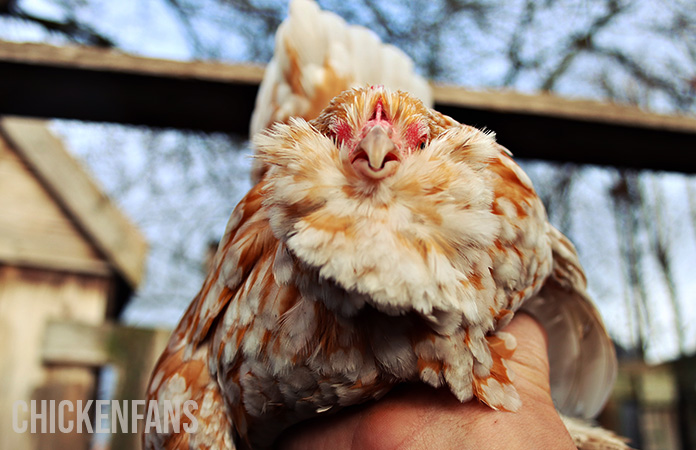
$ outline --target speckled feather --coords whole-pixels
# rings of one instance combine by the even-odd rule
[[[515,411],[521,405],[507,363],[517,344],[512,336],[499,331],[522,306],[552,325],[560,314],[583,333],[549,328],[572,353],[571,361],[559,352],[550,362],[562,372],[555,385],[568,412],[585,417],[595,413],[605,401],[608,388],[597,388],[598,382],[611,382],[615,370],[613,350],[599,318],[585,293],[584,277],[571,243],[548,223],[544,209],[532,185],[506,149],[496,143],[493,134],[461,124],[433,110],[412,95],[380,86],[344,90],[310,122],[300,117],[274,119],[267,113],[269,127],[254,138],[258,182],[233,211],[209,275],[175,331],[153,374],[148,399],[199,402],[197,433],[145,433],[145,449],[216,449],[269,448],[280,433],[294,423],[383,396],[397,383],[418,381],[448,389],[462,402],[476,398],[496,409]],[[368,130],[387,129],[396,156],[377,169],[359,168]],[[316,6],[304,0],[294,2],[295,11],[306,7],[316,16]],[[579,386],[596,394],[588,400],[568,386]],[[287,53],[294,43],[279,39]],[[294,77],[275,72],[268,77]]]

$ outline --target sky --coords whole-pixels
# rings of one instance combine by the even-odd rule
[[[53,122],[52,129],[63,138],[69,148],[89,169],[108,192],[144,232],[152,246],[146,281],[127,310],[124,318],[127,323],[143,326],[173,326],[200,286],[203,276],[200,264],[208,242],[220,236],[231,210],[248,188],[249,145],[222,135],[207,135],[106,124],[89,124],[62,120]],[[616,170],[584,166],[577,172],[571,193],[570,230],[588,274],[590,292],[596,299],[613,337],[622,345],[630,345],[632,339],[617,235],[621,230],[614,217],[608,192],[617,178]],[[195,55],[184,30],[164,0],[91,0],[77,10],[77,18],[88,23],[98,23],[100,32],[116,41],[121,50],[139,55],[180,60],[191,60]],[[647,197],[652,210],[659,206],[667,232],[677,243],[671,250],[679,301],[682,309],[688,349],[696,349],[696,315],[689,307],[693,302],[696,283],[692,268],[696,266],[696,234],[686,198],[689,187],[696,193],[696,183],[693,177],[666,173],[646,173],[640,178],[646,186],[657,186],[662,196]],[[674,358],[678,351],[672,309],[665,307],[669,295],[653,257],[642,261],[650,296],[648,307],[652,326],[649,331],[648,361],[656,362]],[[225,26],[227,10],[216,11],[215,2],[206,2],[210,15],[220,18],[201,28],[201,39],[211,47],[219,49],[218,60],[244,61],[248,53],[243,39]],[[47,33],[37,26],[0,19],[0,39],[65,44],[65,39]],[[189,159],[185,165],[174,160],[158,169],[145,184],[136,180],[123,184],[130,174],[137,175],[148,165],[148,151],[175,152],[184,146]],[[655,52],[678,59],[680,50],[666,42],[652,41],[648,50],[644,36],[613,31],[605,39],[618,39],[637,52]],[[463,69],[452,76],[468,86],[480,88],[505,71],[503,64],[492,60],[475,73]],[[540,191],[553,189],[553,179],[557,172],[546,163],[523,161],[522,166],[528,172]],[[63,19],[64,11],[58,2],[43,0],[21,0],[20,5],[30,13],[58,20]],[[590,85],[574,82],[572,76],[558,88],[566,96],[597,96]],[[582,15],[566,11],[549,10],[548,14],[560,14],[565,19],[556,21],[546,18],[556,27],[582,27]],[[553,27],[530,38],[529,46],[546,46],[552,51]],[[531,92],[539,79],[533,72],[522,76],[516,88]],[[225,175],[213,183],[206,179],[211,160]],[[640,20],[641,15],[661,13],[659,8],[639,8],[626,22]],[[640,247],[650,252],[647,236],[644,232],[637,237]],[[590,61],[581,61],[574,70],[595,70]],[[575,8],[589,8],[592,2],[575,2]],[[454,54],[450,63],[468,67]],[[654,104],[657,110],[668,108],[658,100]],[[552,222],[560,222],[564,218],[551,215]],[[194,181],[184,184],[178,182],[183,178]],[[173,264],[173,258],[183,260]]]

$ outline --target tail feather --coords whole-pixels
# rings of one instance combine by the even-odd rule
[[[275,54],[268,66],[257,97],[250,127],[250,136],[254,135],[276,122],[286,122],[292,117],[301,117],[307,120],[314,119],[333,97],[352,87],[378,84],[394,90],[403,90],[419,98],[428,106],[432,106],[432,93],[427,81],[415,73],[413,62],[405,53],[393,46],[382,43],[374,33],[362,27],[349,25],[340,17],[330,12],[323,11],[311,0],[293,0],[290,5],[289,17],[282,23],[276,34]],[[263,163],[255,159],[252,175],[253,182],[258,182],[264,172]]]
[[[627,444],[628,440],[615,434],[610,431],[587,423],[580,420],[567,417],[562,415],[561,417],[578,450],[631,450],[631,447]]]
[[[549,234],[553,244],[554,271],[539,293],[524,304],[523,309],[536,317],[546,329],[548,336],[552,395],[557,408],[563,413],[571,416],[589,419],[597,415],[603,407],[611,392],[617,372],[617,363],[614,346],[608,335],[598,312],[585,291],[585,278],[572,245],[560,232],[552,228]]]

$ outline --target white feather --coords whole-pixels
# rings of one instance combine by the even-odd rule
[[[254,135],[276,121],[286,122],[292,116],[305,116],[317,85],[327,84],[331,77],[340,76],[347,82],[346,88],[371,84],[379,84],[394,90],[403,90],[419,98],[428,106],[432,106],[432,93],[427,81],[415,73],[412,60],[403,52],[394,46],[383,44],[373,32],[362,27],[349,25],[334,13],[323,11],[311,0],[293,0],[290,5],[289,16],[281,25],[276,34],[276,43],[274,56],[268,66],[258,94],[250,128],[250,136]],[[292,92],[290,88],[291,56],[289,52],[296,54],[300,82],[304,93]]]

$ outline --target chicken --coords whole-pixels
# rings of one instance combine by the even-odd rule
[[[150,400],[197,404],[194,416],[164,417],[170,431],[146,430],[143,441],[147,449],[216,449],[269,448],[282,431],[296,423],[381,397],[397,384],[414,381],[448,389],[461,403],[475,398],[497,410],[517,411],[521,403],[506,361],[516,348],[513,336],[500,331],[520,309],[528,310],[546,326],[549,337],[553,396],[561,413],[589,419],[603,407],[617,371],[614,350],[599,316],[585,292],[585,278],[572,244],[548,222],[543,206],[529,179],[492,134],[464,125],[427,107],[431,94],[404,54],[380,43],[365,30],[350,26],[306,0],[293,1],[290,16],[277,33],[276,53],[261,88],[253,120],[256,184],[234,209],[207,279],[184,315],[153,372],[148,394]],[[611,434],[567,420],[577,444],[602,438],[606,449],[627,448]],[[373,42],[371,61],[392,60],[367,77],[352,68],[361,55],[355,42]],[[194,425],[194,429],[174,431],[172,425]]]

